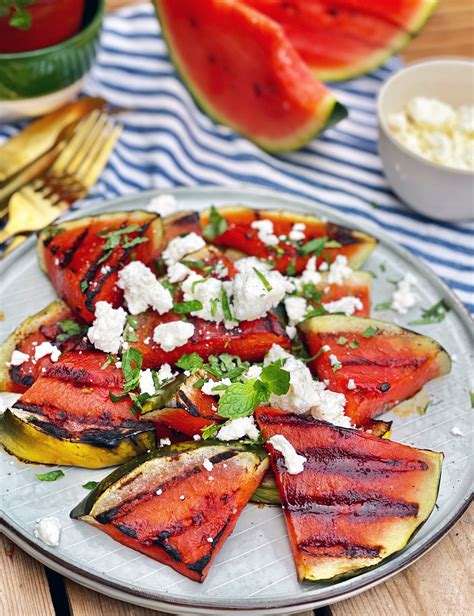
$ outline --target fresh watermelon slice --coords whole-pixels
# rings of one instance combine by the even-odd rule
[[[55,300],[43,310],[22,322],[18,327],[3,343],[0,347],[0,391],[6,391],[22,393],[30,387],[42,371],[52,364],[50,355],[35,360],[35,348],[45,342],[50,342],[62,352],[72,349],[81,339],[87,328],[84,323],[77,317],[72,312],[62,300]],[[16,350],[28,356],[27,360],[19,365],[11,365],[12,353]]]
[[[302,473],[289,475],[283,456],[267,443],[284,511],[291,545],[300,581],[318,581],[358,573],[365,568],[377,565],[387,557],[402,549],[431,513],[436,503],[442,466],[443,454],[427,450],[421,450],[370,435],[358,430],[337,427],[306,416],[283,413],[267,407],[260,407],[256,413],[258,423],[266,440],[277,434],[285,437],[298,453],[306,458]]]
[[[335,315],[312,318],[300,325],[310,356],[317,356],[309,366],[320,380],[329,380],[329,389],[345,394],[347,400],[345,412],[357,426],[365,425],[374,417],[416,394],[427,381],[449,373],[451,366],[449,354],[434,340],[390,323],[363,318]],[[355,389],[348,389],[348,384],[352,379]],[[320,352],[325,345],[330,348],[326,351]]]
[[[321,131],[346,116],[346,111],[323,84],[316,81],[309,69],[292,47],[280,26],[272,20],[235,0],[155,0],[158,15],[174,64],[198,103],[211,117],[243,134],[265,149],[272,151],[284,151],[299,148]]]
[[[37,247],[40,265],[49,276],[54,287],[60,297],[65,300],[72,310],[87,322],[93,322],[95,307],[98,301],[106,301],[116,307],[122,304],[123,293],[116,285],[119,270],[133,259],[148,263],[155,256],[162,246],[163,234],[162,220],[155,214],[139,210],[137,211],[109,213],[93,217],[85,217],[46,228],[39,235]]]
[[[65,353],[41,375],[35,382],[1,418],[0,433],[0,443],[10,452],[22,460],[47,464],[57,464],[97,468],[111,466],[124,462],[149,449],[155,445],[155,433],[153,424],[141,421],[132,415],[132,403],[128,397],[123,399],[123,373],[113,365],[107,366],[107,356],[100,352],[81,350]],[[117,396],[117,401],[113,402],[110,396]]]
[[[154,311],[150,310],[135,316],[137,327],[135,331],[138,341],[130,343],[130,346],[140,351],[142,355],[144,368],[153,368],[166,363],[174,364],[181,356],[194,352],[205,360],[211,355],[218,355],[225,353],[238,356],[244,361],[261,361],[273,344],[277,344],[288,350],[290,346],[290,341],[275,314],[269,313],[263,318],[253,321],[242,321],[237,328],[226,329],[222,323],[209,322],[192,316],[187,317],[188,321],[194,325],[195,329],[194,334],[187,343],[171,351],[164,351],[153,339],[154,329],[160,324],[180,320],[181,316],[171,312],[161,315]]]
[[[317,266],[327,259],[332,261],[336,255],[341,254],[346,256],[351,267],[358,270],[375,248],[377,241],[365,233],[325,221],[315,216],[277,210],[261,210],[246,208],[240,206],[219,208],[218,212],[227,222],[227,228],[224,233],[214,238],[213,242],[219,246],[239,250],[247,255],[274,260],[276,269],[283,273],[287,273],[289,265],[296,274],[303,271],[312,253],[304,255],[300,254],[300,249],[315,238],[326,238],[331,242],[337,242],[341,246],[324,248],[317,258]],[[305,224],[305,240],[298,243],[280,241],[277,247],[265,245],[259,238],[257,229],[251,227],[251,223],[258,220],[270,220],[273,224],[275,236],[288,236],[295,222]],[[205,228],[209,221],[209,211],[205,211],[201,216],[201,225]]]
[[[71,513],[71,517],[81,519],[97,527],[121,543],[173,568],[190,579],[201,582],[205,579],[214,558],[233,529],[239,516],[268,467],[268,458],[261,448],[235,443],[185,443],[153,451],[120,467],[103,480]]]
[[[246,4],[260,11],[280,24],[296,50],[310,67],[318,78],[324,81],[334,81],[351,78],[369,72],[384,62],[388,57],[402,48],[417,34],[433,11],[437,4],[437,0],[385,0],[381,3],[370,0],[292,0],[286,3],[279,0],[241,0]]]

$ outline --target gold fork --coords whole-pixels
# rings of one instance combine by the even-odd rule
[[[25,239],[25,235],[40,229],[50,224],[75,201],[83,197],[98,179],[122,130],[122,126],[117,123],[116,119],[96,109],[83,119],[77,128],[72,138],[54,162],[50,170],[11,197],[8,210],[9,216],[8,224],[0,231],[0,244],[13,239],[4,254],[10,251]]]

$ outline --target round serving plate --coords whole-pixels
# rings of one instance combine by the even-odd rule
[[[390,411],[383,418],[394,421],[392,439],[414,446],[444,451],[445,456],[438,503],[431,516],[405,549],[376,568],[344,581],[330,584],[300,584],[297,580],[283,517],[279,508],[247,505],[233,532],[218,555],[205,582],[201,584],[191,581],[171,569],[113,541],[110,537],[82,522],[69,519],[69,511],[87,494],[82,484],[105,477],[111,469],[95,470],[65,467],[65,477],[52,483],[36,481],[34,474],[43,471],[44,467],[22,463],[0,450],[0,482],[2,513],[1,529],[7,536],[40,561],[77,582],[111,596],[143,606],[176,613],[211,614],[284,614],[325,605],[350,597],[384,580],[406,567],[434,545],[452,526],[467,507],[472,491],[470,470],[472,423],[469,376],[472,350],[471,323],[468,314],[450,290],[422,263],[379,230],[364,229],[378,238],[379,244],[363,268],[375,273],[373,305],[387,301],[395,289],[388,279],[397,279],[410,270],[418,279],[419,305],[402,318],[390,312],[374,312],[374,317],[405,324],[419,316],[421,307],[428,307],[443,299],[452,308],[441,323],[414,328],[421,333],[431,335],[445,347],[454,359],[452,373],[425,386],[432,400],[426,414]],[[0,264],[0,295],[5,319],[0,324],[0,339],[4,339],[23,319],[46,306],[55,296],[53,288],[38,266],[33,238]],[[304,199],[247,186],[230,188],[212,187],[187,188],[165,191],[176,196],[180,209],[202,209],[208,206],[241,203],[255,207],[310,212],[344,225],[354,226],[348,217]],[[145,207],[156,191],[90,205],[70,214],[64,218]],[[49,515],[58,516],[62,526],[61,542],[57,548],[49,548],[35,538],[33,530],[37,519]],[[455,425],[464,436],[450,434]]]

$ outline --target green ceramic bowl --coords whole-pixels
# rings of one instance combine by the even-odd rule
[[[87,73],[95,57],[104,11],[105,0],[89,0],[86,4],[86,10],[84,20],[84,25],[79,33],[67,40],[56,45],[33,51],[8,54],[0,54],[0,105],[5,101],[17,101],[47,96],[59,91],[68,90]]]

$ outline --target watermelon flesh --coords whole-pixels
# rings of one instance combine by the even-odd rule
[[[417,33],[436,6],[438,0],[390,0],[379,2],[368,0],[292,0],[286,3],[279,0],[242,0],[245,4],[260,11],[281,25],[287,36],[297,51],[314,72],[316,76],[324,81],[333,81],[350,78],[370,71],[386,60],[389,56],[402,48]]]
[[[257,11],[234,0],[179,0],[155,0],[158,16],[175,66],[201,107],[218,122],[226,124],[269,151],[284,151],[300,147],[328,125],[348,114],[323,84],[315,80],[310,70],[295,51],[278,24]]]
[[[284,511],[290,541],[300,581],[319,581],[356,573],[366,567],[378,565],[384,559],[403,548],[417,529],[424,523],[433,510],[437,497],[443,457],[442,453],[417,449],[373,436],[358,430],[337,427],[306,416],[284,413],[268,407],[261,407],[256,411],[257,421],[266,440],[277,434],[284,436],[299,454],[306,458],[302,473],[289,475],[282,455],[267,443]]]
[[[329,380],[328,388],[344,394],[347,400],[345,411],[355,425],[364,426],[374,417],[416,394],[426,382],[448,373],[451,367],[450,358],[444,349],[432,339],[391,324],[370,319],[333,315],[309,319],[299,326],[311,356],[318,356],[310,363],[310,369],[321,380]],[[334,366],[330,356],[335,356],[340,367]],[[349,380],[354,381],[355,389],[348,389]],[[330,348],[325,352],[320,352],[324,345]]]

